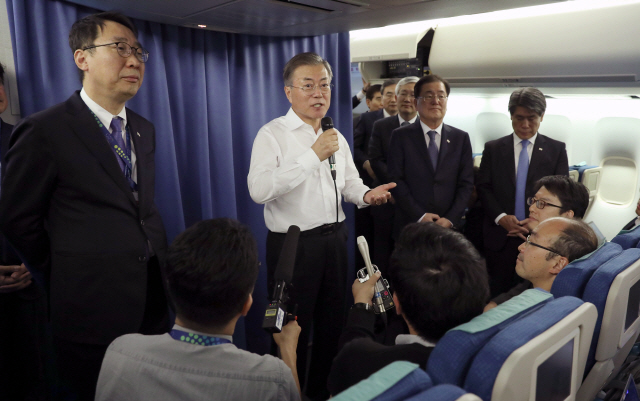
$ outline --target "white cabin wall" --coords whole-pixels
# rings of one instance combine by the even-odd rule
[[[7,9],[5,0],[0,0],[0,61],[5,67],[4,85],[7,96],[9,99],[9,106],[5,112],[0,115],[0,116],[6,123],[15,124],[20,118],[20,113],[18,91],[13,55],[10,32]]]
[[[626,95],[616,95],[616,89],[611,89],[610,93],[588,94],[585,89],[583,94],[561,94],[558,89],[541,89],[545,94],[554,97],[547,99],[547,111],[540,128],[541,133],[566,143],[569,165],[585,162],[590,165],[599,165],[606,157],[625,157],[635,160],[636,166],[640,158],[640,99],[632,99]],[[487,93],[482,89],[477,90],[453,88],[449,99],[445,123],[449,124],[469,132],[474,153],[481,153],[485,142],[511,133],[509,114],[507,108],[510,91],[496,94]],[[613,204],[604,200],[599,193],[588,212],[585,220],[595,222],[607,239],[611,239],[635,214],[635,207],[639,197],[638,190],[640,186],[639,167],[634,177],[615,184],[621,193],[633,191],[633,195],[630,200],[622,204]]]

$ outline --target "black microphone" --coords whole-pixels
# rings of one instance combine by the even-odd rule
[[[291,284],[295,263],[300,230],[298,226],[293,225],[289,227],[283,245],[274,275],[275,284],[272,299],[266,309],[262,327],[268,332],[273,333],[277,333],[281,332],[283,326],[287,324],[290,319],[295,318],[295,309],[293,314],[287,314],[287,304],[288,300],[287,287]]]
[[[321,125],[323,132],[328,130],[334,128],[333,122],[331,117],[323,117],[321,120]],[[335,154],[332,154],[328,159],[329,161],[331,173],[333,180],[336,180],[336,171]]]

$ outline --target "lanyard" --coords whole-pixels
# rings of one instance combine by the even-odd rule
[[[106,128],[94,113],[92,113],[103,133],[105,137],[116,154],[123,162],[125,166],[124,171],[125,176],[132,190],[133,191],[137,191],[137,185],[131,177],[132,175],[131,146],[131,139],[129,126],[127,125],[125,129],[126,133],[126,140],[125,149],[122,149],[117,143],[110,132]]]
[[[231,343],[231,341],[223,338],[215,337],[199,334],[190,333],[175,329],[171,329],[170,336],[175,340],[198,345],[209,346]]]

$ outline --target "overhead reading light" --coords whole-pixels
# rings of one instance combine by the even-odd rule
[[[200,28],[205,28],[208,26],[206,25],[200,24],[196,25]]]

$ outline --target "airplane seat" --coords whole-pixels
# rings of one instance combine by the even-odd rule
[[[484,401],[497,401],[570,400],[574,398],[582,379],[588,351],[597,317],[596,306],[574,297],[566,296],[549,302],[540,308],[512,324],[497,334],[479,351],[472,364],[463,387],[467,391],[477,395]]]
[[[434,384],[451,384],[459,386],[463,385],[466,375],[475,355],[494,335],[519,319],[540,308],[552,299],[552,294],[536,289],[531,289],[476,317],[469,322],[456,327],[448,331],[437,343],[431,354],[427,363],[427,371]]]
[[[572,166],[570,166],[569,169],[569,176],[573,181],[578,182],[579,182],[579,173],[577,169],[576,169]]]
[[[482,153],[473,153],[472,158],[473,156],[473,166],[479,168],[481,163],[482,155]]]
[[[611,239],[611,242],[619,244],[623,249],[636,248],[640,243],[640,229],[638,229],[639,225],[629,230],[621,230],[615,237]]]
[[[440,384],[429,389],[406,400],[407,401],[421,401],[425,400],[430,401],[481,401],[481,399],[475,395],[469,393],[457,386],[449,384]]]
[[[613,243],[604,243],[593,252],[571,262],[557,275],[552,285],[551,292],[556,299],[565,296],[573,296],[578,298],[582,298],[584,290],[589,280],[593,274],[601,265],[622,252],[622,248],[619,244]]]
[[[365,379],[332,397],[332,401],[387,401],[404,400],[432,387],[433,384],[428,374],[424,371],[416,364],[405,361],[396,361],[386,366]]]
[[[583,300],[596,305],[598,316],[591,345],[587,359],[585,380],[578,393],[581,400],[592,400],[604,385],[617,374],[639,335],[640,323],[640,249],[632,248],[626,250],[608,262],[604,264],[594,273],[585,290]]]
[[[602,167],[598,166],[582,166],[578,168],[580,182],[586,186],[589,191],[589,198],[591,202],[594,199],[598,191],[600,185],[602,174]]]

